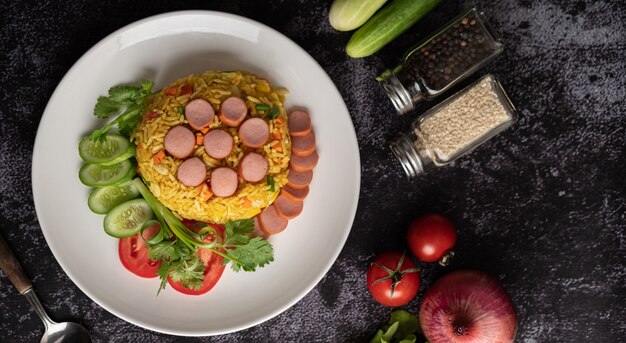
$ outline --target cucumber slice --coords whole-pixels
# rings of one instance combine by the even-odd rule
[[[118,205],[129,200],[139,197],[140,193],[133,184],[132,181],[128,181],[123,184],[98,188],[94,189],[91,193],[88,200],[88,206],[94,213],[101,214],[106,214]]]
[[[116,185],[132,179],[136,172],[136,170],[132,163],[128,160],[125,160],[119,163],[111,165],[103,165],[86,163],[80,168],[79,175],[80,181],[85,185],[93,187],[98,187]]]
[[[99,163],[102,165],[110,165],[114,164],[119,163],[124,160],[126,160],[130,158],[135,156],[136,152],[136,146],[133,144],[129,144],[129,148],[122,154],[110,161]]]
[[[346,47],[346,53],[350,56],[354,58],[366,57],[376,52],[408,29],[439,4],[441,0],[395,0],[385,7],[373,16],[352,35]]]
[[[104,230],[109,235],[118,238],[123,238],[132,236],[136,234],[140,231],[143,224],[154,217],[154,214],[149,205],[144,199],[135,199],[124,202],[112,209],[104,218]]]
[[[84,137],[80,142],[78,147],[80,156],[85,162],[99,164],[109,162],[126,153],[131,145],[128,138],[117,134],[106,134],[102,140],[92,140],[88,137]]]

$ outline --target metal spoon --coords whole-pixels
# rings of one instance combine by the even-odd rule
[[[0,267],[19,292],[24,295],[34,308],[36,313],[41,319],[45,326],[45,332],[41,339],[41,343],[60,343],[67,342],[90,343],[91,339],[89,332],[82,326],[78,324],[70,322],[57,323],[51,320],[45,311],[32,288],[32,284],[28,278],[11,250],[2,236],[0,234]]]

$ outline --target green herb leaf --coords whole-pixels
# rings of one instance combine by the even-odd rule
[[[403,310],[396,310],[391,313],[390,319],[390,323],[395,322],[399,323],[398,331],[397,332],[400,337],[405,337],[416,332],[421,333],[420,323],[418,318],[407,311]]]
[[[227,222],[222,239],[217,239],[211,242],[202,242],[203,234],[216,233],[210,226],[200,229],[199,234],[191,231],[180,222],[169,209],[159,202],[155,198],[140,178],[134,178],[133,184],[151,207],[155,214],[159,223],[166,223],[162,229],[168,232],[176,238],[172,240],[162,240],[154,244],[147,244],[150,258],[163,263],[158,273],[162,281],[159,291],[164,288],[168,276],[174,281],[180,281],[186,288],[197,288],[202,285],[204,265],[197,255],[198,248],[208,249],[224,258],[224,264],[231,262],[233,270],[253,271],[273,261],[273,248],[270,243],[259,237],[252,237],[254,230],[254,224],[251,219]]]
[[[125,136],[130,136],[141,119],[141,114],[144,109],[143,100],[150,95],[154,84],[152,81],[142,80],[140,87],[126,85],[122,85],[111,87],[107,97],[101,96],[98,98],[94,109],[94,115],[103,119],[108,119],[114,115],[119,114],[119,116],[103,127],[93,132],[91,136],[92,139],[102,139],[108,130],[117,125],[121,134]]]
[[[109,94],[108,98],[112,101],[119,103],[124,103],[133,102],[138,96],[142,90],[141,88],[127,85],[120,85],[118,86],[114,86],[109,89]]]
[[[202,285],[202,281],[206,277],[204,276],[205,264],[200,259],[197,254],[194,254],[185,259],[181,259],[171,263],[169,275],[174,282],[182,282],[183,287],[198,290]]]
[[[245,245],[236,246],[234,249],[228,250],[228,255],[230,260],[239,262],[231,264],[231,267],[236,273],[242,269],[245,271],[255,271],[257,267],[262,267],[273,261],[273,248],[270,243],[260,237],[254,237],[248,241]]]
[[[267,177],[267,185],[270,186],[269,191],[274,192],[275,192],[275,181],[274,179],[271,175]]]
[[[171,241],[169,240],[165,240],[155,244],[151,245],[147,245],[149,252],[148,254],[149,258],[155,261],[165,260],[168,261],[175,261],[181,258],[178,251],[176,246],[177,242],[176,240]]]
[[[167,284],[167,279],[170,272],[171,267],[170,262],[166,260],[167,261],[162,261],[162,263],[157,270],[157,273],[161,281],[159,288],[157,292],[157,297],[161,290],[165,289],[165,288]]]
[[[90,134],[90,140],[94,141],[101,140],[99,141],[104,141],[105,139],[105,132],[99,129],[95,130]]]
[[[266,104],[256,104],[255,108],[256,108],[257,111],[268,111],[270,108],[270,106]]]
[[[178,106],[177,109],[176,109],[179,114],[183,115],[184,113],[184,107],[182,106]]]
[[[277,108],[273,108],[268,112],[267,117],[271,120],[275,119],[280,113],[280,110]]]
[[[154,82],[150,80],[141,80],[140,83],[141,86],[143,91],[142,93],[146,95],[148,95],[152,93],[152,89],[154,86]]]
[[[421,333],[421,329],[419,319],[414,315],[404,310],[397,310],[392,312],[388,323],[378,330],[376,334],[369,343],[379,343],[396,342],[398,341],[402,343],[415,343],[417,339],[414,333]]]
[[[108,97],[100,96],[97,100],[94,110],[94,115],[102,119],[108,119],[111,115],[116,113],[120,111],[122,104],[112,100]]]
[[[225,240],[227,245],[239,245],[246,244],[250,239],[249,235],[254,231],[254,223],[252,219],[244,219],[246,220],[228,221],[225,225]]]

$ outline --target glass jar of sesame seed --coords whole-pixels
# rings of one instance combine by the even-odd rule
[[[424,99],[429,100],[437,96],[482,67],[500,53],[503,49],[503,45],[498,34],[494,31],[483,13],[473,7],[447,24],[438,31],[427,38],[406,53],[398,66],[392,69],[385,70],[377,79],[384,90],[391,100],[398,113],[403,114],[413,109],[416,103]]]
[[[392,151],[399,161],[409,178],[413,178],[424,173],[433,168],[444,166],[463,156],[516,122],[517,118],[516,110],[498,81],[491,75],[486,75],[473,84],[448,98],[419,117],[412,124],[410,132],[401,134],[389,145]]]

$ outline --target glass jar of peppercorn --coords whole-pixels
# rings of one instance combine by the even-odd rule
[[[437,96],[482,67],[502,51],[503,45],[498,34],[494,31],[483,13],[473,8],[451,21],[438,31],[407,52],[399,65],[392,69],[385,70],[377,79],[391,100],[399,114],[403,114],[413,109],[416,103],[424,99],[428,100]]]

